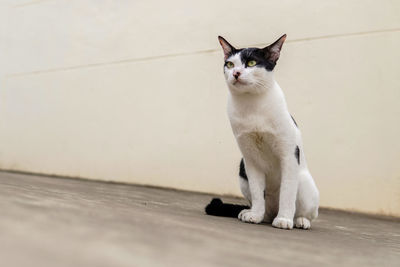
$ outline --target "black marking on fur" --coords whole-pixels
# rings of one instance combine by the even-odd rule
[[[244,205],[240,205],[224,203],[222,201],[220,198],[213,198],[211,202],[205,207],[205,210],[206,214],[216,216],[237,218],[240,212],[244,209],[248,209],[251,207]]]
[[[263,193],[264,199],[265,201],[266,196],[266,192],[265,189]]]
[[[281,49],[284,41],[286,40],[286,33],[277,40],[273,43],[268,46],[261,49],[252,47],[250,48],[237,49],[227,42],[223,37],[219,36],[219,41],[224,51],[225,65],[227,64],[226,58],[227,59],[236,54],[240,53],[241,60],[247,69],[247,63],[252,60],[257,61],[255,66],[264,68],[268,71],[272,71],[274,68],[279,58]]]
[[[291,117],[293,121],[297,128],[298,128],[298,126],[295,120],[291,114]]]
[[[242,158],[240,163],[239,176],[246,180],[248,180],[248,178],[246,172],[243,158]]]
[[[265,53],[267,53],[264,49],[254,48],[247,48],[242,50],[240,55],[241,59],[241,61],[245,66],[247,69],[247,63],[252,60],[256,60],[256,64],[255,66],[264,68],[268,71],[272,71],[274,68],[276,64],[276,62],[274,62],[268,59],[268,54]]]
[[[299,165],[300,165],[300,150],[298,146],[296,146],[295,152],[295,156]]]

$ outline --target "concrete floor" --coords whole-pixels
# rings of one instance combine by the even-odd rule
[[[107,183],[0,172],[0,266],[141,266],[272,266],[346,266],[400,266],[400,219],[390,218],[383,218],[337,211],[321,209],[319,219],[315,221],[311,230],[279,230],[265,224],[261,225],[246,224],[232,218],[223,218],[204,215],[203,207],[212,199],[210,195],[129,185]],[[224,202],[241,203],[239,199],[225,197]]]

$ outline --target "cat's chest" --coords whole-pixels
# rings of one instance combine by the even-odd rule
[[[279,132],[279,124],[273,119],[268,118],[268,116],[262,116],[252,115],[254,116],[238,117],[231,117],[231,123],[233,132],[241,151],[245,154],[264,158],[269,157],[279,152],[278,151],[282,136]]]
[[[262,116],[255,114],[256,115],[240,116],[236,116],[234,115],[230,116],[230,120],[233,132],[236,138],[241,136],[254,137],[253,139],[258,142],[273,138],[277,133],[279,126],[276,121],[264,115]]]
[[[278,139],[274,135],[269,132],[247,132],[236,136],[236,138],[240,151],[241,149],[242,154],[247,161],[251,160],[251,161],[262,169],[269,170],[273,166],[279,162],[280,148]]]
[[[277,139],[274,134],[273,134],[269,132],[263,132],[258,131],[254,132],[244,132],[236,136],[236,138],[241,148],[246,148],[246,150],[250,150],[254,152],[256,151],[261,152],[272,152],[274,149],[274,145],[277,141]]]

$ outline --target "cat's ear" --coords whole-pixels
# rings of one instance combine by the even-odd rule
[[[276,41],[270,45],[264,48],[265,54],[267,58],[268,59],[275,63],[279,58],[281,49],[283,44],[286,39],[286,34],[284,34]]]
[[[218,39],[221,46],[223,50],[224,54],[224,59],[226,60],[235,50],[236,49],[223,38],[224,37],[218,36]]]

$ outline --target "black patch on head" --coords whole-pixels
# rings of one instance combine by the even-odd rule
[[[298,128],[298,126],[295,120],[291,114],[291,117],[293,121],[297,128]]]
[[[261,49],[259,48],[253,48],[237,49],[227,42],[223,37],[219,36],[218,39],[220,43],[224,53],[225,64],[226,66],[226,60],[230,57],[236,54],[241,52],[241,60],[243,64],[247,67],[247,63],[252,60],[256,60],[256,66],[265,68],[267,71],[271,71],[275,68],[276,63],[280,56],[280,52],[283,44],[286,39],[286,33],[280,37],[280,38],[270,45]]]
[[[257,48],[245,48],[247,49],[242,49],[240,56],[241,57],[241,61],[247,69],[247,63],[252,60],[256,60],[256,64],[255,66],[264,68],[268,71],[272,71],[274,68],[276,64],[276,62],[274,62],[268,59],[268,55],[266,55],[266,50]]]
[[[243,158],[242,158],[240,163],[239,176],[246,180],[248,180],[248,178],[246,172]]]
[[[206,214],[210,215],[226,217],[230,217],[237,218],[240,212],[244,209],[248,209],[250,208],[249,206],[232,204],[224,203],[218,198],[213,198],[211,202],[205,207],[205,210]]]
[[[300,165],[300,150],[298,146],[296,146],[295,152],[295,156],[299,165]]]

